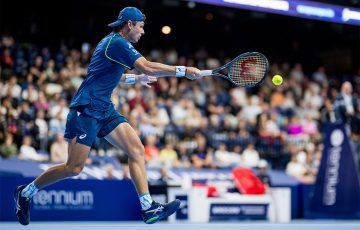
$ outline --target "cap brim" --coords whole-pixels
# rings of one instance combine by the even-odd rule
[[[122,24],[124,22],[122,21],[117,21],[113,22],[109,24],[108,25],[108,26],[113,28],[118,26]]]

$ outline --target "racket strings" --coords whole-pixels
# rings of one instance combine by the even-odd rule
[[[243,57],[241,57],[233,63],[230,69],[229,77],[236,85],[246,87],[250,87],[255,85],[262,81],[267,71],[268,67],[268,63],[265,57],[261,55],[257,54],[253,54]]]

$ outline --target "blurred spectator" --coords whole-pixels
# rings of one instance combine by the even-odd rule
[[[308,109],[315,110],[316,112],[312,112],[313,114],[317,114],[316,113],[319,109],[323,104],[323,97],[320,92],[320,88],[318,84],[314,83],[309,83],[309,85],[305,91],[304,94],[304,102],[306,105]]]
[[[208,147],[207,146],[206,138],[202,134],[198,133],[195,136],[195,138],[196,146],[191,156],[192,165],[196,168],[213,168],[215,167],[215,163],[213,161],[213,149]]]
[[[50,151],[51,162],[60,163],[66,162],[68,157],[68,143],[64,138],[63,134],[59,133],[58,133],[54,136],[56,136],[55,141],[51,144]]]
[[[13,68],[14,64],[14,59],[11,55],[11,52],[9,48],[5,48],[0,56],[0,66],[2,67],[3,71],[2,75],[3,74],[6,80],[11,73],[11,69]]]
[[[21,88],[19,84],[18,83],[17,76],[13,75],[12,75],[8,81],[5,84],[2,89],[1,96],[3,97],[8,96],[10,97],[12,101],[11,101],[14,106],[17,106],[20,100],[21,96]]]
[[[66,120],[69,110],[68,105],[66,99],[62,98],[60,98],[55,105],[50,107],[49,112],[50,112],[50,116],[53,118],[58,116],[59,113],[61,120]]]
[[[232,98],[232,102],[233,100],[234,105],[242,106],[246,106],[247,104],[247,102],[246,97],[247,99],[246,92],[246,88],[236,87],[232,89],[231,88],[230,95]]]
[[[312,77],[314,81],[322,85],[327,85],[328,83],[328,81],[327,76],[325,72],[325,68],[324,66],[320,66],[317,71],[313,73]]]
[[[260,106],[260,100],[258,96],[254,95],[248,99],[249,101],[249,105],[245,107],[244,108],[244,117],[245,121],[247,121],[255,117],[261,113],[262,113],[262,109]]]
[[[186,168],[191,166],[190,160],[191,162],[191,157],[186,145],[187,144],[183,141],[179,141],[181,142],[178,142],[176,150],[178,157],[177,155],[178,160],[176,165],[174,166],[179,167],[184,167]]]
[[[143,113],[140,117],[139,129],[142,137],[144,137],[150,135],[158,136],[161,135],[160,130],[154,125],[151,122],[149,115],[145,113]],[[142,110],[141,106],[139,105],[136,106],[140,109],[138,110]]]
[[[18,151],[18,149],[13,139],[13,135],[9,133],[5,134],[5,142],[0,145],[0,155],[1,157],[6,159],[11,158],[17,157]]]
[[[255,145],[253,143],[249,143],[245,149],[244,150],[242,154],[242,161],[244,166],[249,167],[256,167],[259,163],[260,159],[259,152],[255,149]]]
[[[23,143],[20,148],[20,152],[18,158],[21,160],[26,160],[43,161],[47,161],[49,157],[47,155],[39,154],[32,145],[32,140],[31,136],[24,136],[23,141]]]
[[[27,101],[22,101],[19,110],[18,122],[19,134],[23,136],[28,135],[32,136],[36,136],[38,132],[37,128],[35,124],[34,117],[34,111],[31,106]]]
[[[136,89],[134,97],[130,98],[129,99],[128,103],[129,103],[131,109],[133,109],[138,105],[142,107],[144,111],[145,110],[146,111],[148,107],[147,106],[143,97],[143,94],[141,90],[140,89]]]
[[[285,101],[285,96],[283,90],[283,88],[281,87],[277,87],[276,91],[271,95],[270,104],[271,108],[277,108],[283,105]]]
[[[328,123],[334,123],[336,122],[336,118],[334,108],[332,103],[330,99],[326,98],[323,106],[320,110],[320,120],[322,125]]]
[[[314,119],[309,115],[303,119],[302,129],[304,134],[309,135],[316,135],[318,132],[317,121]]]
[[[298,159],[298,155],[297,154],[293,154],[289,163],[287,164],[286,169],[286,174],[287,174],[294,177],[298,179],[301,179],[304,175],[305,177],[306,171],[307,171],[305,166],[301,163],[300,163]]]
[[[265,130],[264,130],[266,134],[265,136],[269,136],[273,138],[276,138],[280,136],[280,129],[278,123],[279,118],[278,113],[274,112],[273,112],[266,118],[265,125]]]
[[[176,166],[177,164],[178,159],[177,158],[177,154],[174,148],[173,144],[169,143],[166,143],[164,148],[161,150],[160,151],[160,162],[164,165],[168,167]]]
[[[233,152],[229,152],[226,147],[225,143],[221,143],[216,151],[215,150],[214,156],[214,160],[216,167],[221,168],[232,168],[238,166],[240,166],[242,161],[241,160],[241,156],[238,154]]]
[[[291,145],[295,145],[300,147],[304,147],[304,145],[308,142],[309,138],[309,136],[303,133],[303,127],[301,124],[300,118],[297,116],[295,115],[290,118],[290,124],[289,122],[287,133],[288,133],[286,142]]]
[[[283,109],[285,115],[289,116],[293,115],[294,110],[296,105],[295,103],[294,92],[290,90],[287,90],[284,92],[285,96],[283,103],[279,106]]]
[[[20,105],[19,110],[19,122],[25,124],[31,122],[34,116],[33,110],[31,109],[30,105],[27,101],[23,101]]]
[[[290,75],[291,78],[294,79],[299,83],[301,83],[303,81],[304,77],[303,69],[301,64],[300,63],[296,63],[293,69],[291,70]]]
[[[160,169],[160,177],[158,181],[157,182],[157,183],[166,185],[168,183],[170,179],[168,173],[168,169],[164,164]]]
[[[350,127],[351,131],[358,133],[360,133],[360,129],[359,125],[360,121],[358,117],[360,113],[359,107],[358,104],[359,103],[357,99],[352,95],[353,91],[352,85],[350,82],[346,81],[341,86],[341,92],[336,96],[334,104],[334,108],[336,119],[338,123],[348,124]]]
[[[61,133],[64,134],[65,130],[66,121],[61,115],[61,113],[57,113],[55,117],[50,119],[49,126],[49,138],[52,142],[55,138],[55,136],[57,133]]]
[[[320,163],[322,152],[319,151],[313,143],[308,143],[306,147],[306,159],[307,175],[308,175],[315,178],[315,177],[317,174]]]
[[[8,117],[13,116],[15,117],[18,114],[16,110],[12,105],[10,97],[6,96],[7,97],[3,97],[0,104],[0,109],[1,121],[5,121]]]
[[[47,151],[48,141],[48,125],[45,119],[45,114],[44,110],[38,110],[36,114],[35,123],[36,126],[38,131],[38,135],[36,137],[36,141],[38,141],[38,146],[40,150]]]
[[[44,110],[44,111],[46,114],[49,108],[49,104],[46,97],[45,93],[42,90],[41,92],[40,90],[38,99],[34,102],[34,106],[36,110]]]
[[[194,99],[195,105],[196,105],[201,108],[204,108],[206,103],[206,96],[205,92],[202,91],[199,85],[193,85],[192,92],[192,98]],[[236,87],[236,89],[240,88],[241,87]]]
[[[55,63],[53,59],[50,59],[47,63],[44,71],[43,72],[46,76],[46,80],[50,80],[48,81],[53,82],[57,79],[55,79],[56,74],[55,67]]]
[[[175,102],[175,103],[171,108],[171,117],[176,125],[180,126],[184,124],[187,113],[186,108],[186,100],[183,98]]]
[[[157,132],[161,137],[164,133],[165,126],[169,124],[170,120],[169,115],[168,117],[167,111],[163,108],[158,108],[156,105],[156,100],[149,100],[149,120],[150,124],[154,126],[157,130]]]
[[[207,105],[207,113],[210,114],[215,114],[220,115],[224,114],[225,110],[224,106],[220,103],[219,102],[219,97],[214,93],[208,95],[208,99],[206,103]]]
[[[110,180],[114,178],[114,168],[112,164],[106,164],[105,166],[105,170],[106,174],[105,179],[106,179]]]
[[[259,179],[260,179],[267,189],[270,187],[271,187],[271,179],[267,172],[268,166],[268,164],[266,160],[261,159],[258,164],[257,166],[258,168],[258,173],[257,175]]]
[[[145,161],[152,165],[153,164],[157,164],[159,156],[159,148],[156,146],[157,138],[155,135],[150,135],[146,136],[144,148],[145,148]]]

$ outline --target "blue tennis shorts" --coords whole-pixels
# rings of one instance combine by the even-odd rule
[[[117,127],[120,123],[127,122],[127,119],[118,112],[112,105],[107,108],[101,108],[101,110],[92,111],[91,105],[87,105],[70,109],[67,119],[66,128],[64,136],[65,138],[70,140],[77,137],[76,142],[91,147],[96,137],[102,138],[109,134],[113,130]]]

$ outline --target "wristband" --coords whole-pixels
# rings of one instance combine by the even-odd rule
[[[124,83],[127,84],[135,84],[136,82],[135,74],[125,74],[125,79]]]
[[[186,73],[186,67],[184,66],[176,66],[175,69],[176,77],[184,77]]]

